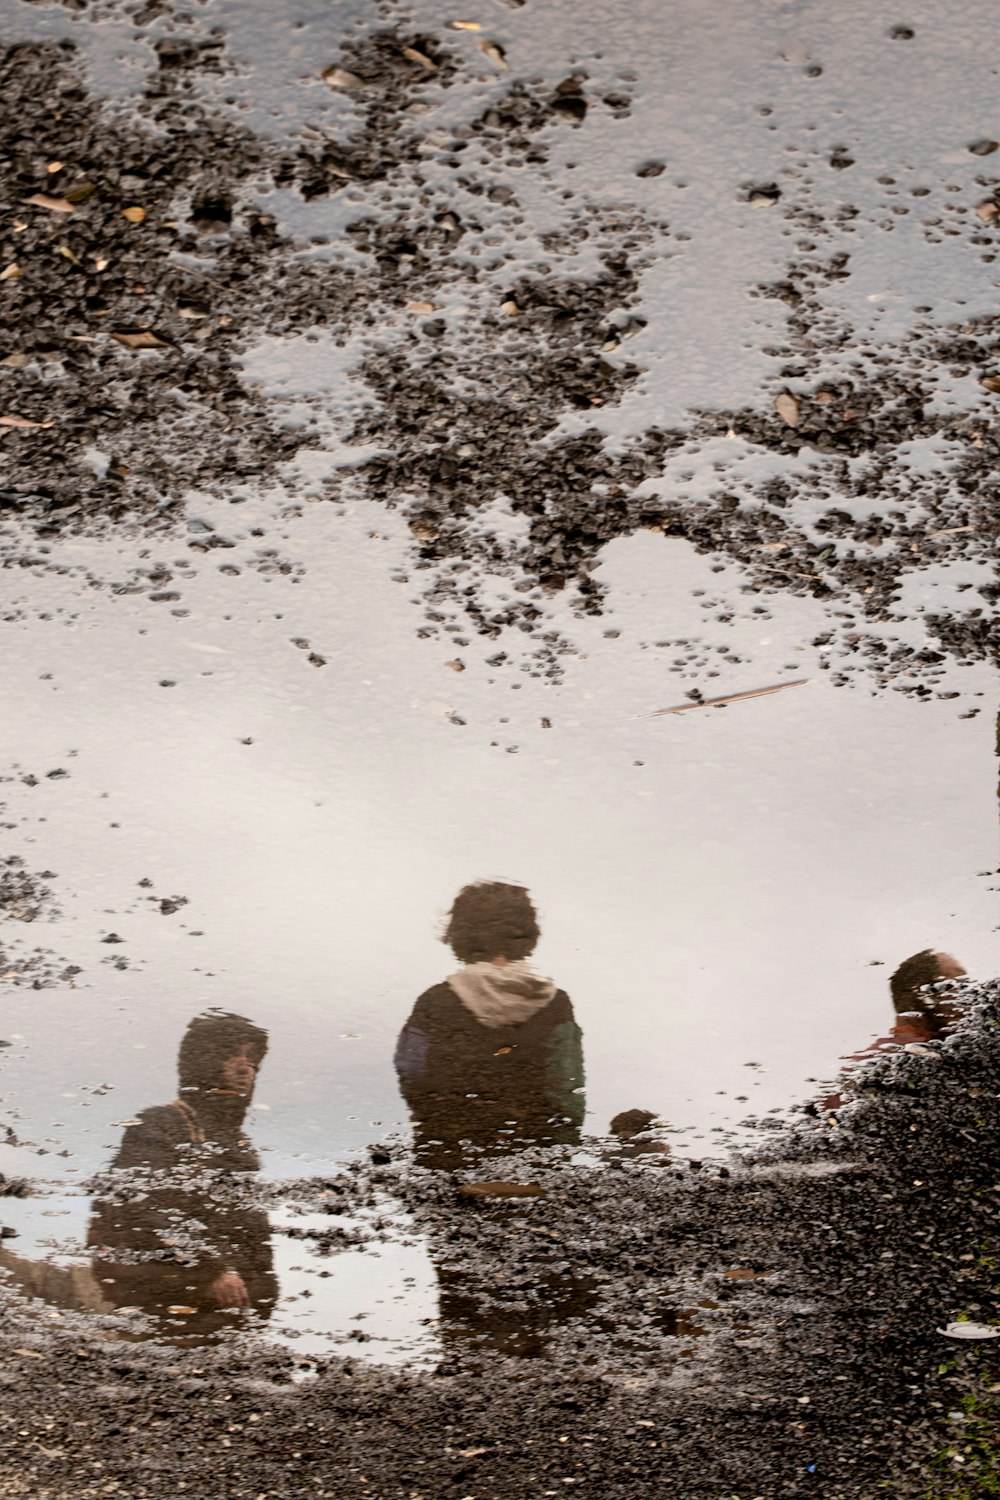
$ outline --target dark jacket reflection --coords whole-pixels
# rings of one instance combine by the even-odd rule
[[[524,887],[498,882],[483,882],[463,888],[453,906],[444,937],[464,967],[420,996],[400,1035],[394,1056],[400,1087],[412,1116],[416,1152],[425,1165],[443,1169],[460,1165],[472,1154],[503,1146],[514,1148],[521,1143],[577,1143],[584,1114],[582,1037],[568,995],[549,980],[535,973],[526,962],[540,937],[534,908]]]

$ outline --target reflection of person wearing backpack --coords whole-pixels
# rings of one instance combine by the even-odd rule
[[[242,1131],[257,1073],[267,1049],[267,1033],[240,1016],[210,1012],[193,1020],[182,1041],[178,1060],[179,1096],[170,1104],[147,1109],[126,1130],[112,1169],[149,1169],[141,1195],[125,1190],[120,1201],[111,1196],[96,1203],[87,1241],[96,1253],[94,1268],[105,1297],[116,1307],[137,1306],[154,1316],[177,1316],[182,1334],[211,1334],[231,1324],[233,1311],[251,1310],[268,1317],[277,1295],[266,1213],[246,1202],[241,1181],[227,1183],[223,1174],[250,1174],[259,1169],[258,1155]]]
[[[277,1297],[266,1214],[246,1201],[245,1183],[229,1174],[250,1174],[260,1167],[256,1152],[242,1130],[258,1070],[267,1049],[267,1034],[242,1017],[212,1011],[192,1021],[182,1041],[178,1063],[180,1096],[170,1104],[147,1109],[127,1128],[111,1168],[122,1175],[94,1205],[88,1236],[91,1264],[65,1266],[27,1259],[0,1248],[0,1266],[23,1293],[77,1311],[105,1313],[132,1306],[168,1324],[157,1331],[167,1338],[205,1339],[232,1325],[234,1311],[249,1310],[267,1318]]]
[[[463,1161],[461,1141],[480,1148],[536,1143],[577,1143],[584,1113],[582,1037],[568,996],[526,963],[540,936],[534,907],[524,887],[500,882],[483,882],[464,887],[454,902],[444,936],[463,968],[419,997],[397,1043],[395,1062],[402,1092],[413,1117],[416,1151],[427,1166],[454,1167]]]

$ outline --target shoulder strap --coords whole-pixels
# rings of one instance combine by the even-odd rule
[[[206,1139],[204,1130],[200,1124],[194,1112],[186,1102],[177,1099],[169,1106],[181,1116],[187,1127],[191,1144],[204,1144]]]

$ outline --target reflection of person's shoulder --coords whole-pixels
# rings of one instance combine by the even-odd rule
[[[127,1127],[113,1165],[122,1167],[142,1165],[165,1166],[176,1160],[176,1147],[191,1140],[190,1130],[183,1114],[175,1105],[152,1106],[139,1113],[135,1122]]]
[[[446,980],[431,987],[422,993],[416,1001],[408,1023],[425,1029],[429,1026],[454,1025],[455,1018],[465,1010],[455,992]]]
[[[546,1018],[553,1025],[575,1020],[573,1007],[567,992],[558,989],[544,1012]]]

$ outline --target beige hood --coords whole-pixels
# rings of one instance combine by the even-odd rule
[[[493,1029],[526,1021],[550,1003],[557,991],[552,981],[534,973],[525,960],[500,966],[488,961],[466,965],[446,981],[469,1012],[482,1024]]]

